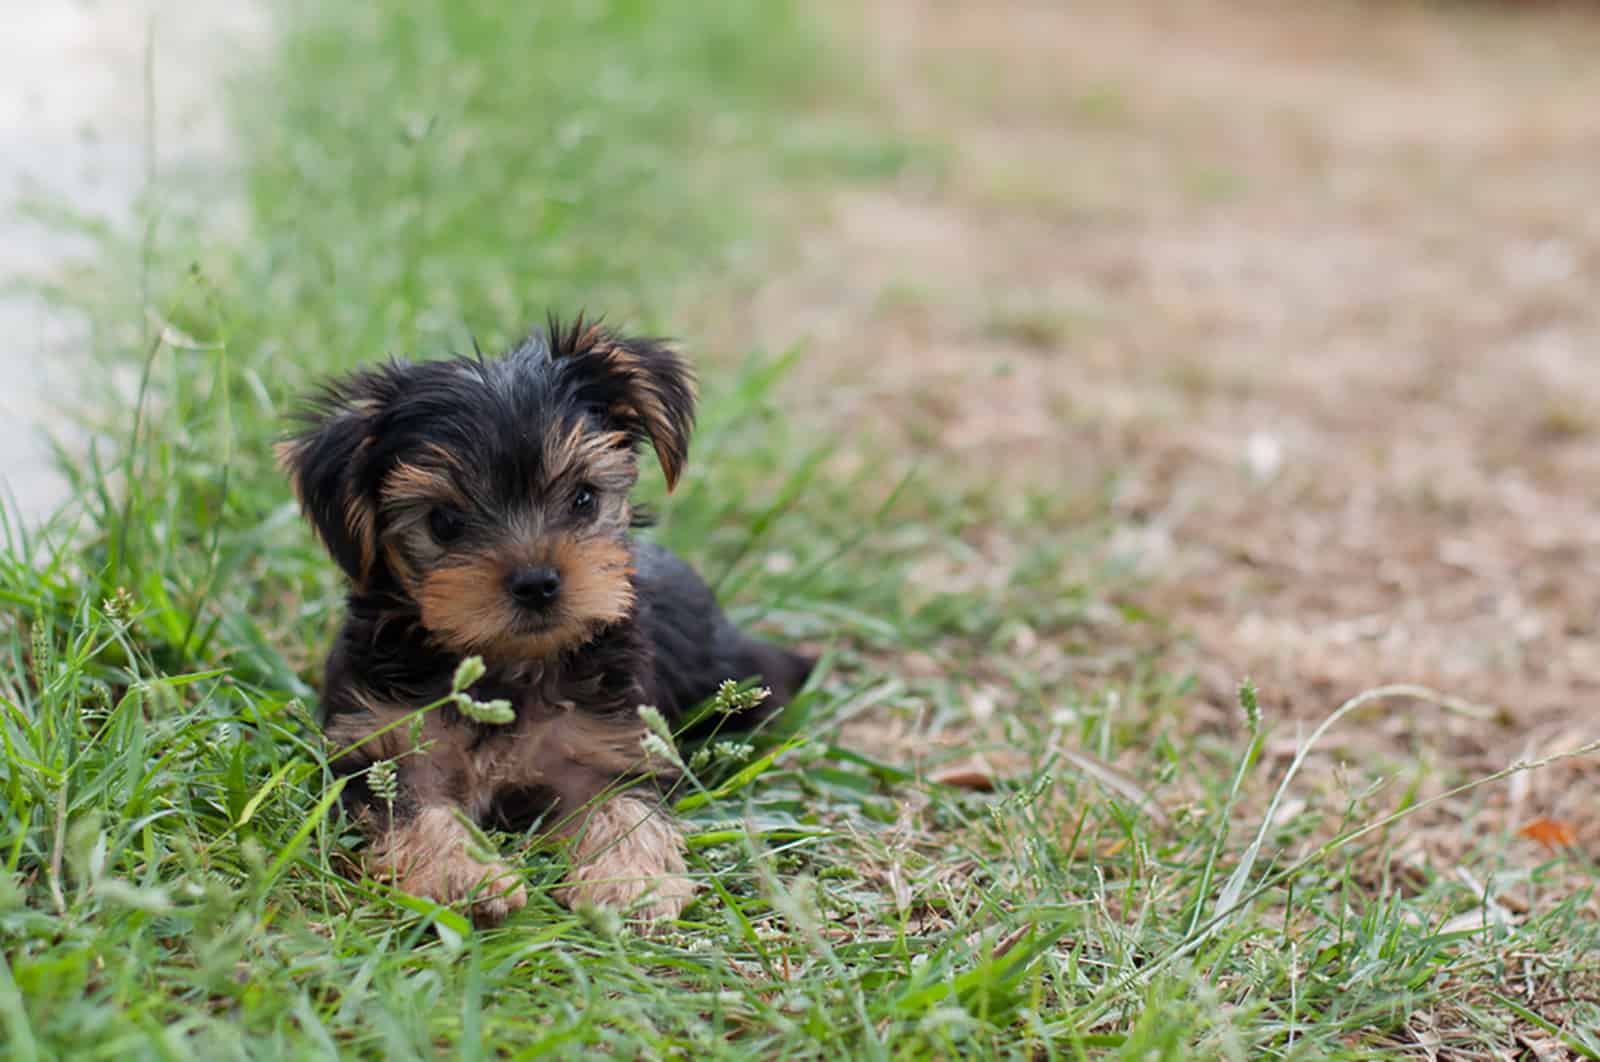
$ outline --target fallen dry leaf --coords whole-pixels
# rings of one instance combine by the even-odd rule
[[[937,784],[983,792],[990,792],[996,787],[993,773],[986,764],[967,762],[946,767],[934,772],[929,776],[929,780]]]
[[[1576,833],[1571,823],[1542,816],[1530,821],[1518,830],[1518,835],[1536,842],[1549,851],[1554,851],[1559,848],[1576,845]]]
[[[1126,837],[1120,837],[1102,846],[1098,851],[1098,856],[1103,859],[1108,859],[1114,857],[1126,848],[1128,843]]]

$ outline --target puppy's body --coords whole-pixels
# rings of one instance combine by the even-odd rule
[[[541,829],[574,840],[574,872],[559,897],[625,906],[648,893],[647,917],[674,914],[688,897],[677,830],[640,781],[665,769],[644,754],[639,705],[653,705],[674,723],[725,680],[758,677],[773,690],[762,714],[780,708],[806,679],[810,660],[746,636],[726,620],[704,582],[678,557],[629,536],[637,441],[651,441],[672,484],[686,453],[693,404],[687,371],[671,350],[581,326],[563,333],[553,325],[502,359],[393,364],[354,376],[330,389],[284,455],[307,514],[351,580],[348,615],[327,663],[324,694],[325,725],[350,808],[374,834],[369,863],[410,890],[447,902],[472,898],[476,915],[494,921],[525,900],[513,873],[501,864],[474,861],[463,817],[483,825]],[[509,701],[516,718],[505,726],[477,722],[448,702],[412,722],[417,709],[447,697],[456,667],[466,655],[481,655],[488,669],[468,692],[477,701]],[[367,771],[380,760],[395,763],[397,788],[371,785]]]
[[[430,714],[437,730],[448,736],[429,756],[435,769],[453,761],[448,771],[412,769],[408,797],[421,800],[424,787],[469,810],[475,819],[518,830],[580,810],[617,780],[644,771],[639,705],[653,705],[675,724],[727,679],[760,676],[773,693],[759,708],[763,714],[786,702],[804,680],[808,662],[743,634],[725,618],[706,585],[686,563],[657,545],[635,542],[633,581],[637,610],[633,617],[605,627],[578,651],[553,659],[518,659],[495,664],[469,691],[477,701],[507,700],[517,713],[517,723],[503,726],[474,722],[448,702]],[[327,662],[323,695],[324,725],[336,747],[354,744],[395,717],[446,698],[459,657],[434,646],[426,629],[404,619],[404,603],[352,592],[346,619]],[[375,760],[404,754],[408,734],[398,728],[375,741],[391,751],[363,747],[334,765],[351,774]],[[354,799],[373,804],[363,777],[356,777],[346,786]],[[573,746],[571,763],[553,754],[556,746]]]

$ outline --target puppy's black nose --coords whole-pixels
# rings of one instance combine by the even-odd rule
[[[547,566],[521,568],[509,576],[506,583],[508,592],[520,605],[530,608],[540,608],[549,604],[559,595],[561,583],[560,575],[554,568]]]

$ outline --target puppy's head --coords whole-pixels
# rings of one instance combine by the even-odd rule
[[[638,477],[636,446],[646,440],[653,446],[671,489],[682,471],[693,421],[693,378],[679,355],[658,341],[619,336],[581,321],[564,330],[555,322],[501,358],[386,363],[328,384],[305,413],[306,428],[278,449],[308,520],[357,590],[397,590],[414,601],[423,625],[444,648],[498,658],[545,656],[581,642],[601,626],[624,618],[634,606],[627,532],[632,517],[628,496]]]

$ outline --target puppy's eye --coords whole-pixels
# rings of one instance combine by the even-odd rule
[[[579,487],[573,498],[572,506],[574,513],[585,514],[592,512],[595,506],[596,500],[595,491],[590,487],[585,485]]]
[[[446,545],[458,539],[464,530],[465,523],[463,515],[457,510],[446,507],[438,507],[431,510],[428,516],[428,524],[430,533],[436,542],[442,545]]]

